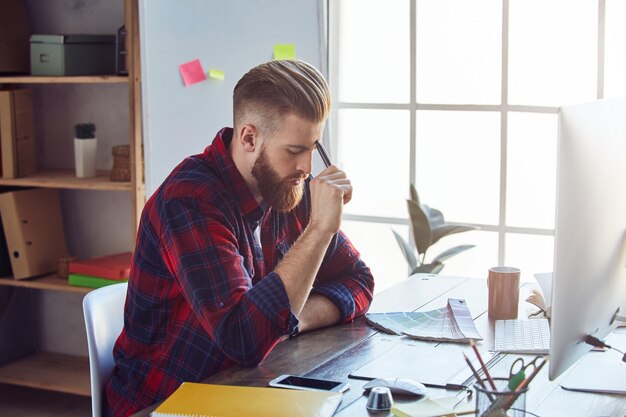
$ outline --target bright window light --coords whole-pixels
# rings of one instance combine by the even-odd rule
[[[545,114],[510,112],[508,118],[507,174],[506,203],[506,224],[511,226],[550,229],[554,229],[555,198],[556,186],[556,146],[558,118],[556,114]]]
[[[527,105],[558,106],[596,99],[597,85],[597,56],[598,0],[510,0],[509,29],[509,103]]]
[[[340,63],[337,84],[339,101],[351,102],[409,103],[410,62],[409,34],[410,24],[408,0],[398,0],[382,2],[378,0],[340,0],[338,14],[339,24],[339,42],[335,44]]]
[[[337,126],[338,130],[337,153],[337,164],[345,170],[351,180],[354,190],[353,199],[344,209],[344,213],[402,218],[407,216],[406,200],[409,190],[409,112],[402,110],[388,110],[347,109],[338,111]]]
[[[447,220],[497,225],[500,175],[500,114],[495,112],[445,111],[419,111],[417,117],[417,190],[423,203],[442,210]]]
[[[469,1],[447,0],[417,1],[417,100],[424,103],[495,104],[500,103],[501,93],[501,37],[502,5],[500,0],[473,0]]]

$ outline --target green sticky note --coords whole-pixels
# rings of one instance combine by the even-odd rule
[[[295,44],[275,44],[274,47],[274,60],[287,59],[296,59],[295,48]]]
[[[224,71],[216,69],[210,69],[208,73],[209,78],[215,79],[224,80],[225,76],[224,75]]]

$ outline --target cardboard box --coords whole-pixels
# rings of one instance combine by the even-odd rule
[[[25,6],[22,0],[0,0],[0,73],[15,74],[28,74],[29,70],[29,47],[30,27],[27,18]]]
[[[110,75],[116,73],[116,35],[53,35],[35,34],[30,37],[30,45],[31,75],[59,76],[94,75]]]
[[[36,172],[37,168],[34,129],[32,89],[16,89],[14,90],[0,90],[0,156],[2,177],[7,178],[17,178]]]
[[[0,194],[0,215],[7,245],[14,279],[23,279],[57,271],[58,259],[67,255],[67,250],[62,217],[59,191],[55,189],[28,189]]]

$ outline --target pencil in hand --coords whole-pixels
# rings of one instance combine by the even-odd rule
[[[327,168],[332,164],[328,155],[328,153],[322,143],[316,140],[315,144],[318,152],[324,164]]]

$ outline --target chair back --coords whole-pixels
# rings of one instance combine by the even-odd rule
[[[92,417],[101,417],[102,404],[104,384],[110,375],[114,366],[113,349],[115,343],[123,328],[124,316],[124,306],[128,284],[120,283],[98,288],[88,293],[83,300],[83,309],[87,336],[90,370],[90,374],[92,405]]]

